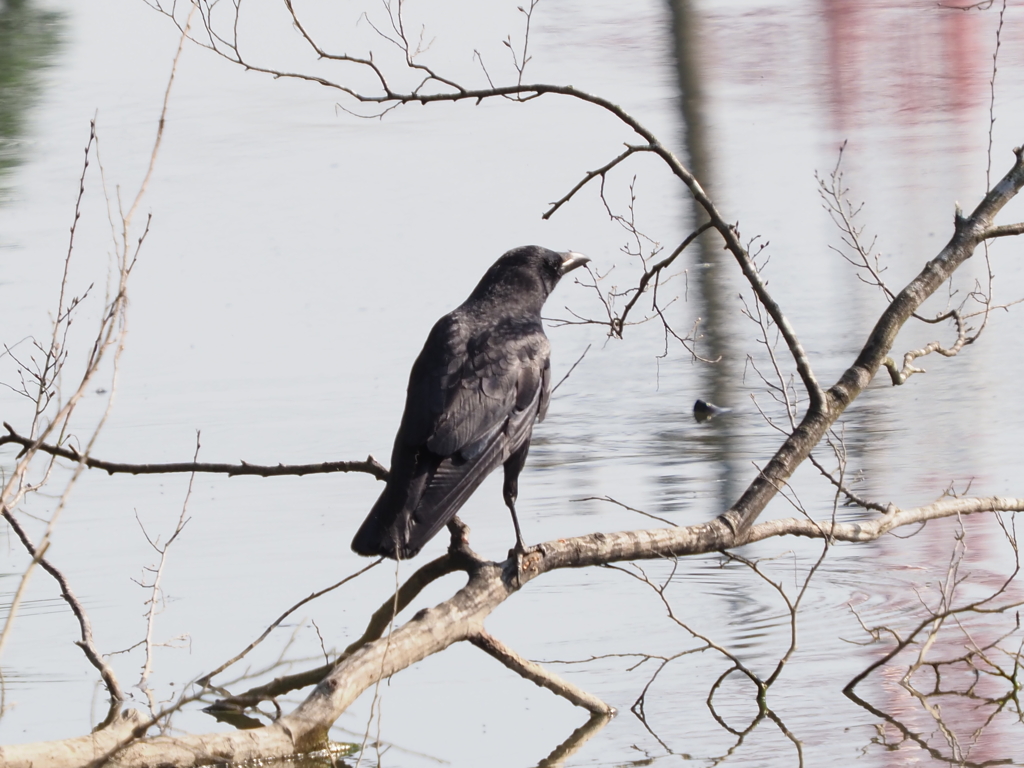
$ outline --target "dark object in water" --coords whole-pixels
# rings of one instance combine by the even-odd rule
[[[697,399],[694,405],[693,411],[695,420],[699,423],[707,422],[720,415],[731,412],[731,408],[720,407],[700,399]]]
[[[529,245],[505,253],[490,268],[467,300],[435,324],[411,371],[404,414],[395,439],[388,483],[354,538],[351,548],[360,555],[407,559],[413,557],[451,519],[483,480],[500,465],[504,465],[503,497],[513,517],[519,552],[525,550],[515,511],[519,475],[526,461],[534,422],[544,418],[550,397],[550,349],[540,316],[544,302],[562,276],[590,260],[575,252],[560,253]]]

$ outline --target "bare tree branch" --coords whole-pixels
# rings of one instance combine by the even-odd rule
[[[484,651],[521,676],[547,689],[596,715],[614,715],[617,711],[599,699],[547,670],[537,663],[526,660],[488,633],[482,630],[469,638],[469,642]]]
[[[988,193],[970,216],[957,218],[953,236],[937,257],[927,263],[921,273],[897,295],[882,314],[854,363],[829,390],[825,407],[819,409],[812,403],[800,423],[741,497],[723,516],[725,522],[738,531],[750,525],[781,485],[807,456],[845,409],[867,386],[887,357],[899,331],[925,300],[935,292],[974,252],[998,213],[1024,186],[1024,152],[1018,147],[1014,152],[1017,160],[1004,178]]]
[[[15,532],[25,548],[38,564],[57,581],[63,598],[68,604],[79,623],[81,639],[75,642],[83,651],[89,661],[99,672],[115,707],[124,699],[124,694],[113,671],[96,647],[93,637],[91,623],[82,605],[74,593],[65,575],[51,563],[38,551],[17,519],[7,508],[3,507],[0,513]]]
[[[104,470],[109,474],[121,473],[130,474],[203,473],[225,474],[229,476],[259,476],[263,477],[342,472],[358,472],[370,474],[379,480],[387,480],[388,470],[371,456],[363,461],[344,461],[297,465],[257,465],[242,461],[237,464],[186,462],[147,464],[112,462],[87,457],[70,445],[60,446],[37,442],[18,434],[10,424],[3,422],[8,434],[0,436],[0,445],[15,444],[84,464],[88,468]]]
[[[999,226],[994,226],[986,229],[982,236],[987,239],[991,239],[1010,236],[1016,236],[1024,234],[1024,222],[1017,223]]]

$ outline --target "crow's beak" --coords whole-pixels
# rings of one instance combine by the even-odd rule
[[[582,254],[570,251],[561,254],[563,260],[560,269],[560,275],[564,275],[573,270],[590,262],[590,259]]]

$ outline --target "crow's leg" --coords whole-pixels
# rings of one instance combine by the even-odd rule
[[[526,550],[525,544],[523,540],[514,505],[514,499],[510,500],[506,495],[506,503],[511,513],[517,539],[515,549],[517,554],[521,555],[525,554]]]
[[[505,502],[511,513],[516,535],[516,552],[520,555],[524,555],[526,550],[515,508],[515,504],[518,494],[518,477],[525,463],[529,448],[529,439],[509,457],[504,464],[504,477],[503,494]]]

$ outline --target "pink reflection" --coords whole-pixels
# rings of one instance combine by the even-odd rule
[[[925,655],[927,661],[962,659],[969,650],[987,649],[975,659],[975,664],[959,663],[942,667],[939,676],[926,664],[912,676],[913,688],[926,697],[923,702],[906,689],[900,682],[921,649],[920,644],[908,649],[879,671],[862,693],[876,706],[891,715],[932,750],[932,755],[970,759],[971,763],[999,762],[1016,753],[1018,736],[1008,729],[1006,720],[995,717],[1000,706],[992,701],[1006,696],[1010,683],[996,675],[992,662],[1012,671],[1013,661],[999,648],[1015,650],[1018,639],[1002,640],[1005,633],[1013,629],[1014,610],[1001,615],[966,614],[948,619]],[[951,519],[932,523],[910,540],[886,540],[882,545],[890,562],[912,559],[916,563],[929,564],[930,577],[919,595],[895,595],[893,601],[904,604],[903,619],[894,620],[905,634],[928,614],[916,600],[922,600],[933,609],[939,606],[938,593],[953,552],[958,521]],[[1011,571],[1007,562],[1010,545],[994,520],[980,517],[963,519],[966,547],[957,574],[962,581],[951,604],[960,607],[998,593]],[[886,766],[920,765],[921,746],[912,739],[906,741],[894,726],[885,724],[885,740],[901,747],[886,754]],[[1002,595],[982,606],[988,609],[1020,601],[1024,596],[1021,586],[1014,581]]]
[[[956,10],[970,4],[965,0],[952,0],[940,6],[929,0],[918,0],[898,5],[858,0],[823,0],[821,8],[825,34],[825,53],[828,69],[827,89],[836,130],[862,127],[885,115],[907,125],[948,120],[967,122],[977,115],[976,109],[988,101],[992,37],[990,33],[995,14]]]

